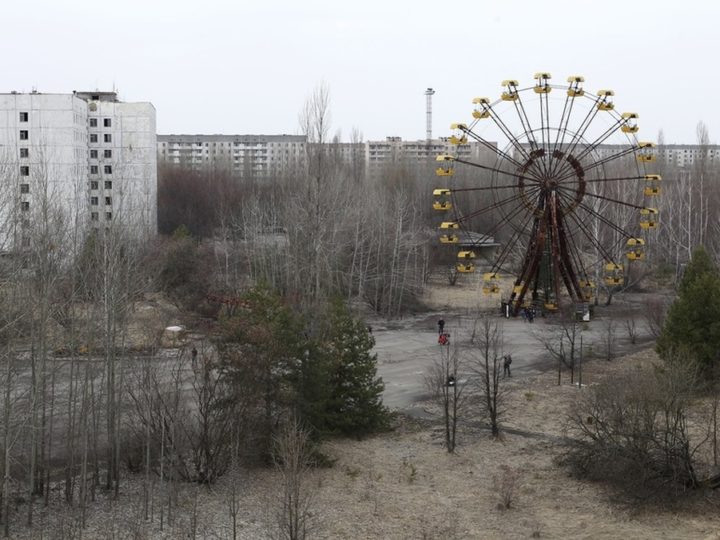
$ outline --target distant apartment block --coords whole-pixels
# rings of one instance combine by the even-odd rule
[[[463,145],[453,145],[448,138],[443,138],[428,140],[403,140],[399,137],[388,137],[383,141],[369,141],[365,143],[365,151],[366,167],[369,174],[373,176],[381,175],[392,164],[402,164],[414,166],[427,166],[432,162],[432,170],[434,171],[436,156],[443,154],[452,154],[459,158],[478,163],[487,163],[489,159],[494,159],[495,151],[474,141]]]
[[[720,163],[720,145],[699,145],[670,144],[666,145],[660,145],[655,148],[655,152],[658,160],[681,168],[689,166],[704,158],[709,162]],[[626,148],[622,145],[611,145],[599,145],[595,151],[596,158],[603,159],[612,155],[616,154]]]
[[[149,103],[127,103],[119,101],[116,92],[96,92],[66,94],[22,93],[15,92],[0,94],[0,174],[3,178],[3,187],[14,198],[13,211],[19,211],[18,224],[28,223],[29,218],[42,202],[41,196],[50,198],[69,213],[69,218],[79,217],[82,222],[99,228],[121,218],[124,223],[136,225],[154,233],[157,229],[157,195],[156,118],[154,106]],[[12,235],[23,244],[28,240],[16,232]]]
[[[197,170],[206,170],[225,171],[235,177],[250,177],[265,178],[281,172],[294,170],[305,167],[306,137],[297,135],[157,135],[157,157],[160,164],[181,166]]]
[[[224,170],[236,177],[268,178],[283,171],[303,170],[306,164],[307,141],[305,136],[293,135],[158,135],[158,163],[188,167],[197,170]],[[382,175],[390,166],[401,165],[416,167],[425,166],[434,161],[437,155],[457,152],[459,156],[475,161],[485,159],[495,153],[477,143],[472,143],[458,146],[451,144],[447,138],[413,141],[404,141],[398,137],[388,137],[384,140],[353,143],[328,143],[328,152],[340,161],[356,168],[358,163],[362,163],[368,174],[375,176]]]
[[[716,163],[720,162],[720,145],[664,144],[666,145],[659,145],[655,148],[655,152],[658,162],[679,167],[680,168],[686,168],[704,159],[709,163]],[[592,159],[599,161],[621,153],[629,147],[627,145],[613,144],[600,144],[595,147],[592,152]],[[527,142],[522,143],[524,150],[529,151],[530,146]],[[516,150],[512,153],[516,158],[518,154]],[[575,153],[579,153],[582,149],[578,148]]]

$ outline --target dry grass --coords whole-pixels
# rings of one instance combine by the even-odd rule
[[[682,512],[642,511],[616,505],[602,486],[574,480],[555,464],[558,438],[564,436],[565,412],[579,389],[570,385],[555,386],[555,373],[512,381],[505,432],[499,441],[493,441],[487,431],[476,425],[463,429],[455,455],[449,455],[442,446],[442,433],[437,424],[406,419],[393,432],[358,441],[340,440],[327,443],[324,451],[339,460],[333,468],[313,471],[314,496],[312,510],[316,528],[310,537],[332,539],[500,538],[647,539],[663,538],[720,540],[720,517],[716,500]],[[175,526],[160,533],[157,518],[151,525],[138,522],[141,480],[126,483],[119,504],[101,500],[91,509],[85,538],[109,538],[112,530],[117,538],[186,538],[195,488],[185,485],[179,501],[187,507]],[[277,473],[267,470],[247,470],[238,484],[240,495],[240,538],[265,538],[272,526],[277,495]],[[199,538],[230,538],[230,520],[227,508],[228,478],[209,490],[201,489],[198,500]],[[628,369],[655,362],[655,355],[650,350],[611,363],[596,361],[585,366],[584,381],[592,385],[609,371]],[[509,470],[514,474],[510,508],[499,508],[503,475]],[[56,531],[62,503],[56,502],[45,530]],[[20,533],[16,538],[38,538],[37,530]]]

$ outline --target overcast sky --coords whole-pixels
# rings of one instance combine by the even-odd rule
[[[640,139],[654,140],[662,127],[667,142],[695,142],[695,126],[701,119],[708,125],[712,142],[720,141],[718,94],[720,87],[720,2],[709,0],[605,0],[597,3],[580,0],[456,0],[451,2],[425,1],[358,0],[353,2],[317,0],[178,0],[62,1],[2,0],[3,30],[0,34],[0,90],[55,92],[117,88],[125,101],[151,101],[157,109],[157,133],[298,133],[298,111],[315,86],[323,80],[331,91],[332,132],[340,130],[345,141],[355,126],[370,140],[392,135],[414,140],[425,137],[425,87],[434,87],[434,135],[447,135],[450,122],[469,122],[473,96],[499,97],[501,80],[512,78],[529,87],[536,71],[551,71],[554,83],[562,83],[569,74],[584,74],[587,89],[614,88],[617,110],[639,112]]]

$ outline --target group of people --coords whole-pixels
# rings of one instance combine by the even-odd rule
[[[445,322],[442,318],[438,320],[438,343],[441,345],[449,345],[449,340],[450,334],[445,331]],[[506,354],[502,357],[503,363],[503,376],[511,377],[511,370],[512,358],[510,354]],[[523,311],[523,317],[531,323],[535,315],[534,309],[524,308]],[[448,380],[448,385],[451,385],[450,380]],[[454,385],[454,377],[452,383]]]
[[[521,311],[521,315],[523,319],[527,322],[532,323],[534,319],[536,314],[535,312],[535,308],[531,307],[524,307]]]

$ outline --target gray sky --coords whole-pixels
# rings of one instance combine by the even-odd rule
[[[0,35],[0,90],[59,92],[117,87],[125,101],[150,101],[157,107],[158,133],[298,133],[298,111],[315,86],[323,80],[331,90],[332,131],[341,130],[345,141],[355,126],[370,140],[396,134],[407,139],[425,138],[425,87],[434,87],[434,135],[448,135],[450,122],[470,122],[473,96],[499,97],[503,78],[519,79],[521,86],[531,86],[535,71],[551,71],[554,83],[563,83],[569,74],[584,74],[587,89],[614,88],[617,110],[639,112],[640,139],[655,140],[661,127],[668,142],[695,142],[695,126],[701,119],[709,126],[711,141],[720,141],[717,94],[720,83],[717,56],[720,52],[720,2],[709,0],[605,0],[599,3],[580,0],[471,0],[439,1],[215,0],[122,0],[118,1],[2,0],[3,31]]]

